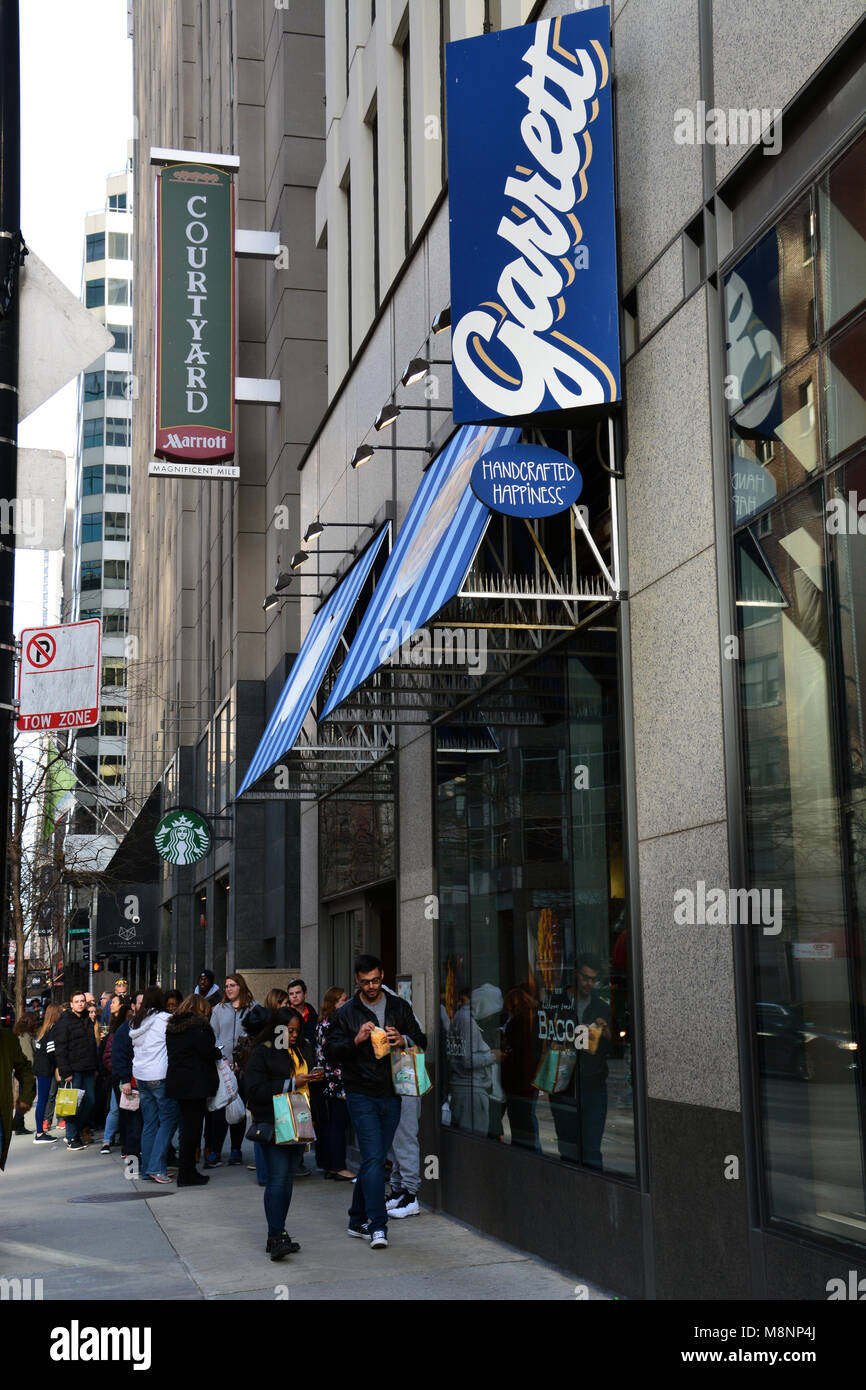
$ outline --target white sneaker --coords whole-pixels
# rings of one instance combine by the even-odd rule
[[[386,1210],[390,1211],[393,1207],[397,1205],[406,1194],[404,1190],[401,1189],[394,1192],[386,1200]]]
[[[420,1214],[420,1207],[416,1195],[405,1191],[398,1200],[388,1205],[387,1209],[390,1217],[395,1218],[402,1218]]]
[[[388,1241],[385,1232],[381,1230],[372,1232],[370,1249],[388,1248]]]

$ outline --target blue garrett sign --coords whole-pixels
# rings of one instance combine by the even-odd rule
[[[514,517],[535,518],[553,515],[567,509],[578,499],[582,488],[582,477],[573,463],[565,456],[551,449],[529,445],[517,445],[503,448],[485,455],[475,464],[471,477],[472,491],[479,500],[498,512]]]
[[[447,45],[451,289],[454,419],[458,422],[486,421],[611,402],[620,399],[618,311],[609,29],[609,11],[606,6]]]

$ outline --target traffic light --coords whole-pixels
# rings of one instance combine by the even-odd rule
[[[92,969],[94,973],[101,971],[103,967],[102,957],[97,957],[93,962]]]

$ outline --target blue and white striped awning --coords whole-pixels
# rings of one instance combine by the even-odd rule
[[[394,651],[457,594],[468,571],[490,515],[489,508],[475,497],[470,485],[473,466],[480,457],[491,450],[520,440],[520,428],[472,425],[460,428],[440,455],[432,462],[420,485],[322,715],[326,717],[384,663]]]
[[[322,680],[391,524],[386,523],[314,617],[283,689],[237,794],[238,798],[287,752],[292,749],[314,701]]]

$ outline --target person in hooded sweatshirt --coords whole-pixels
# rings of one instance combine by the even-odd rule
[[[212,1009],[220,1003],[222,998],[220,990],[215,983],[215,977],[212,971],[205,969],[200,973],[194,993],[206,999]]]
[[[181,1133],[177,1187],[194,1187],[207,1184],[209,1177],[198,1172],[195,1166],[195,1157],[205,1115],[208,1096],[214,1095],[218,1088],[219,1080],[216,1063],[221,1056],[210,1021],[211,1007],[201,995],[190,994],[178,1007],[167,1023],[165,1037],[167,1054],[166,1095],[179,1103],[181,1118]]]
[[[141,1006],[130,1029],[130,1036],[133,1047],[133,1071],[141,1096],[142,1129],[141,1175],[144,1180],[164,1184],[172,1181],[166,1170],[166,1157],[171,1138],[180,1116],[178,1102],[166,1094],[167,1053],[166,1044],[166,1027],[171,1015],[165,1010],[163,992],[156,986],[145,990]]]

